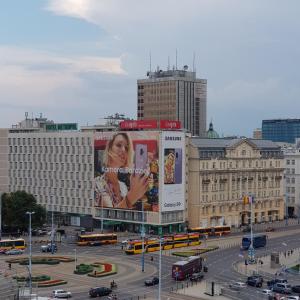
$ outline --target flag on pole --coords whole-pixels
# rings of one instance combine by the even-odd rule
[[[254,198],[253,196],[250,196],[248,197],[249,201],[250,204],[254,204],[255,203]]]

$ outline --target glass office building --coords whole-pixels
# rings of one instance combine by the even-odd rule
[[[280,142],[295,143],[295,139],[300,137],[300,119],[275,119],[271,120],[263,120],[262,123],[262,139],[272,140],[272,141],[276,142]]]

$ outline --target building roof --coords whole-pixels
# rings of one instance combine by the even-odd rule
[[[235,146],[243,141],[246,141],[260,149],[268,149],[279,150],[280,148],[277,144],[271,141],[267,140],[256,139],[244,138],[235,138],[231,139],[225,138],[201,138],[193,137],[191,141],[194,146],[200,148],[215,148],[213,149],[220,148],[230,148]]]

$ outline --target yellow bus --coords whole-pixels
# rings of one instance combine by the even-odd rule
[[[6,239],[0,240],[0,252],[4,252],[8,250],[15,249],[25,250],[26,246],[25,241],[26,240],[18,238],[20,239]]]
[[[167,250],[175,248],[184,247],[189,246],[200,245],[199,234],[197,233],[191,233],[189,234],[179,234],[167,236],[163,236],[162,246],[162,250]],[[142,240],[134,240],[128,242],[125,249],[125,254],[141,254],[143,246]],[[160,251],[159,239],[155,238],[156,239],[146,239],[144,242],[144,251],[149,252]]]
[[[113,244],[117,243],[117,235],[113,233],[105,233],[103,234],[83,234],[78,236],[77,245],[82,246],[98,246],[106,244]]]
[[[213,226],[211,227],[199,227],[189,228],[188,231],[190,232],[199,233],[201,237],[202,236],[222,236],[230,233],[231,231],[231,227],[229,226]]]

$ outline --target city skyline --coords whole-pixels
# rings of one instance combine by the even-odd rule
[[[288,5],[278,1],[246,1],[187,1],[173,5],[171,1],[164,2],[72,0],[59,1],[51,0],[41,2],[30,0],[25,2],[6,1],[1,12],[1,42],[0,49],[1,103],[0,127],[9,127],[23,119],[25,110],[36,117],[40,113],[57,122],[77,122],[82,125],[99,123],[101,118],[116,112],[125,113],[128,117],[136,118],[137,79],[145,77],[150,68],[149,55],[151,51],[152,71],[159,65],[164,70],[176,64],[175,54],[177,49],[177,68],[187,65],[192,69],[194,52],[197,77],[207,79],[207,121],[213,120],[215,129],[222,135],[233,134],[251,136],[253,129],[260,127],[262,119],[283,118],[298,118],[294,113],[300,106],[297,102],[300,92],[297,84],[296,69],[299,27],[297,12],[300,4],[291,0]]]

